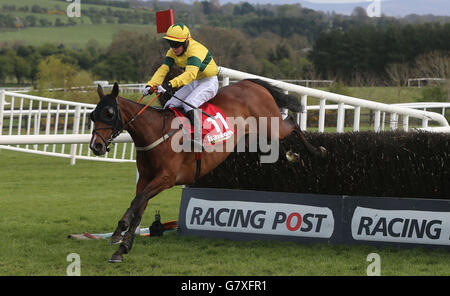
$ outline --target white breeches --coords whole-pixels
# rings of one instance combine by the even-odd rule
[[[195,80],[188,84],[180,88],[174,95],[179,98],[196,107],[198,107],[204,103],[211,99],[217,94],[219,85],[217,76],[213,76],[199,80]],[[192,108],[175,98],[173,97],[168,100],[164,106],[164,109],[171,107],[180,107],[184,108],[185,112],[189,112]]]

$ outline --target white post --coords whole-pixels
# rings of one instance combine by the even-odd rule
[[[230,85],[229,84],[229,78],[230,77],[227,76],[223,77],[222,82],[222,87]]]
[[[392,130],[396,130],[398,126],[398,114],[396,113],[391,113],[390,116],[390,129]]]
[[[345,114],[345,112],[344,103],[341,102],[339,103],[338,104],[337,124],[337,132],[340,133],[344,132]]]
[[[0,90],[0,135],[2,135],[4,115],[4,111],[5,97],[5,90]]]
[[[319,119],[318,130],[318,132],[324,132],[325,119],[326,111],[326,99],[320,99]]]
[[[354,126],[353,130],[356,132],[358,132],[360,129],[360,111],[361,107],[359,106],[355,106],[354,111]]]
[[[300,128],[303,132],[304,131],[307,129],[307,95],[301,95],[301,104],[302,108],[301,117]]]
[[[408,130],[409,120],[409,116],[407,115],[403,115],[403,126],[402,126],[404,131],[407,132]]]
[[[2,135],[3,125],[4,108],[5,100],[5,90],[0,90],[0,136]],[[1,152],[1,148],[0,150]]]
[[[81,108],[81,107],[82,106],[76,106],[75,110],[73,128],[73,134],[78,134],[79,130]],[[77,144],[73,144],[72,143],[70,152],[71,156],[71,160],[70,164],[73,165],[75,164],[76,158],[76,152]]]
[[[45,131],[45,135],[49,135],[50,134],[51,116],[51,103],[48,103],[47,110],[46,124]],[[43,150],[47,152],[48,144],[45,144]]]
[[[379,132],[380,130],[380,122],[381,112],[380,110],[376,110],[375,112],[374,123],[374,130],[375,132]]]

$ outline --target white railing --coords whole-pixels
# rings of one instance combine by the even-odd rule
[[[134,146],[128,133],[124,133],[117,138],[111,152],[101,157],[93,156],[88,146],[94,124],[89,119],[88,114],[94,109],[95,105],[39,97],[0,90],[0,149],[5,149],[47,155],[70,158],[73,165],[77,159],[84,159],[117,162],[135,162],[135,151]],[[266,80],[286,91],[301,95],[302,113],[296,115],[301,128],[306,131],[308,112],[318,112],[318,132],[324,132],[327,110],[337,110],[336,131],[343,132],[345,123],[345,112],[349,109],[353,114],[353,131],[360,131],[361,108],[371,110],[374,118],[373,123],[373,130],[378,131],[384,130],[385,117],[389,116],[389,127],[397,130],[400,115],[402,118],[402,128],[407,131],[409,127],[409,118],[416,118],[422,121],[422,129],[431,129],[428,125],[431,120],[438,125],[431,130],[450,132],[450,127],[444,116],[447,103],[438,103],[434,105],[413,104],[405,105],[389,105],[332,93],[266,78],[226,68],[220,67],[221,86],[229,85],[230,79],[239,80],[250,78],[257,78]],[[308,106],[307,101],[309,96],[320,100],[319,106]],[[442,114],[420,110],[425,108],[442,108]],[[142,89],[143,84],[126,85],[138,92]],[[327,105],[327,101],[338,103]],[[286,109],[281,113],[287,113]]]
[[[102,161],[121,162],[134,161],[135,157],[134,144],[128,134],[121,135],[115,142],[120,143],[113,146],[112,151],[101,157],[94,156],[88,146],[94,124],[89,119],[88,115],[94,109],[95,105],[39,97],[0,90],[0,149],[19,151],[38,154],[70,158],[73,165],[77,159],[85,159]]]
[[[447,81],[447,79],[439,78],[411,78],[407,80],[407,86],[410,87],[414,85],[412,85],[413,83],[411,82],[417,81],[417,85],[420,89],[423,81],[433,81],[439,83],[443,83]]]
[[[390,118],[389,125],[391,129],[398,129],[399,116],[402,116],[402,130],[409,131],[409,118],[418,118],[422,123],[421,128],[429,128],[429,121],[433,121],[440,127],[448,128],[449,124],[445,117],[438,113],[418,110],[392,105],[385,104],[337,94],[292,84],[226,68],[220,67],[219,74],[223,79],[222,85],[228,85],[230,79],[239,80],[250,78],[258,78],[268,81],[274,85],[279,87],[287,92],[291,92],[301,95],[301,102],[303,109],[301,114],[296,116],[302,130],[307,130],[307,111],[308,113],[307,102],[308,96],[319,99],[318,131],[323,132],[325,127],[326,105],[327,100],[338,104],[337,111],[337,115],[336,132],[343,132],[345,123],[345,110],[349,108],[345,105],[353,106],[353,131],[360,131],[361,108],[372,110],[374,114],[373,127],[374,132],[384,130],[384,117],[382,121],[382,114],[389,114]]]
[[[430,109],[440,109],[441,113],[440,114],[444,116],[446,116],[446,109],[450,109],[450,102],[414,102],[412,103],[406,103],[392,104],[394,105],[402,107],[417,109],[420,109],[426,111]]]

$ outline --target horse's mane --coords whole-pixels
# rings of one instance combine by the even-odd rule
[[[163,109],[162,107],[158,107],[148,106],[147,108],[160,113],[168,112],[172,112],[168,109]],[[146,104],[139,103],[130,99],[129,99],[122,97],[119,96],[119,98],[120,98],[135,105],[137,105],[141,106],[142,109]]]

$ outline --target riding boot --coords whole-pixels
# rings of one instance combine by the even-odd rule
[[[194,128],[194,139],[192,139],[192,141],[194,145],[194,151],[199,152],[201,152],[203,147],[201,137],[201,122],[199,119],[195,124],[195,118],[196,114],[195,113],[196,111],[197,110],[193,109],[186,112],[186,116],[190,121],[191,124]],[[196,134],[198,138],[197,140],[196,138]],[[201,114],[198,115],[201,116]]]

